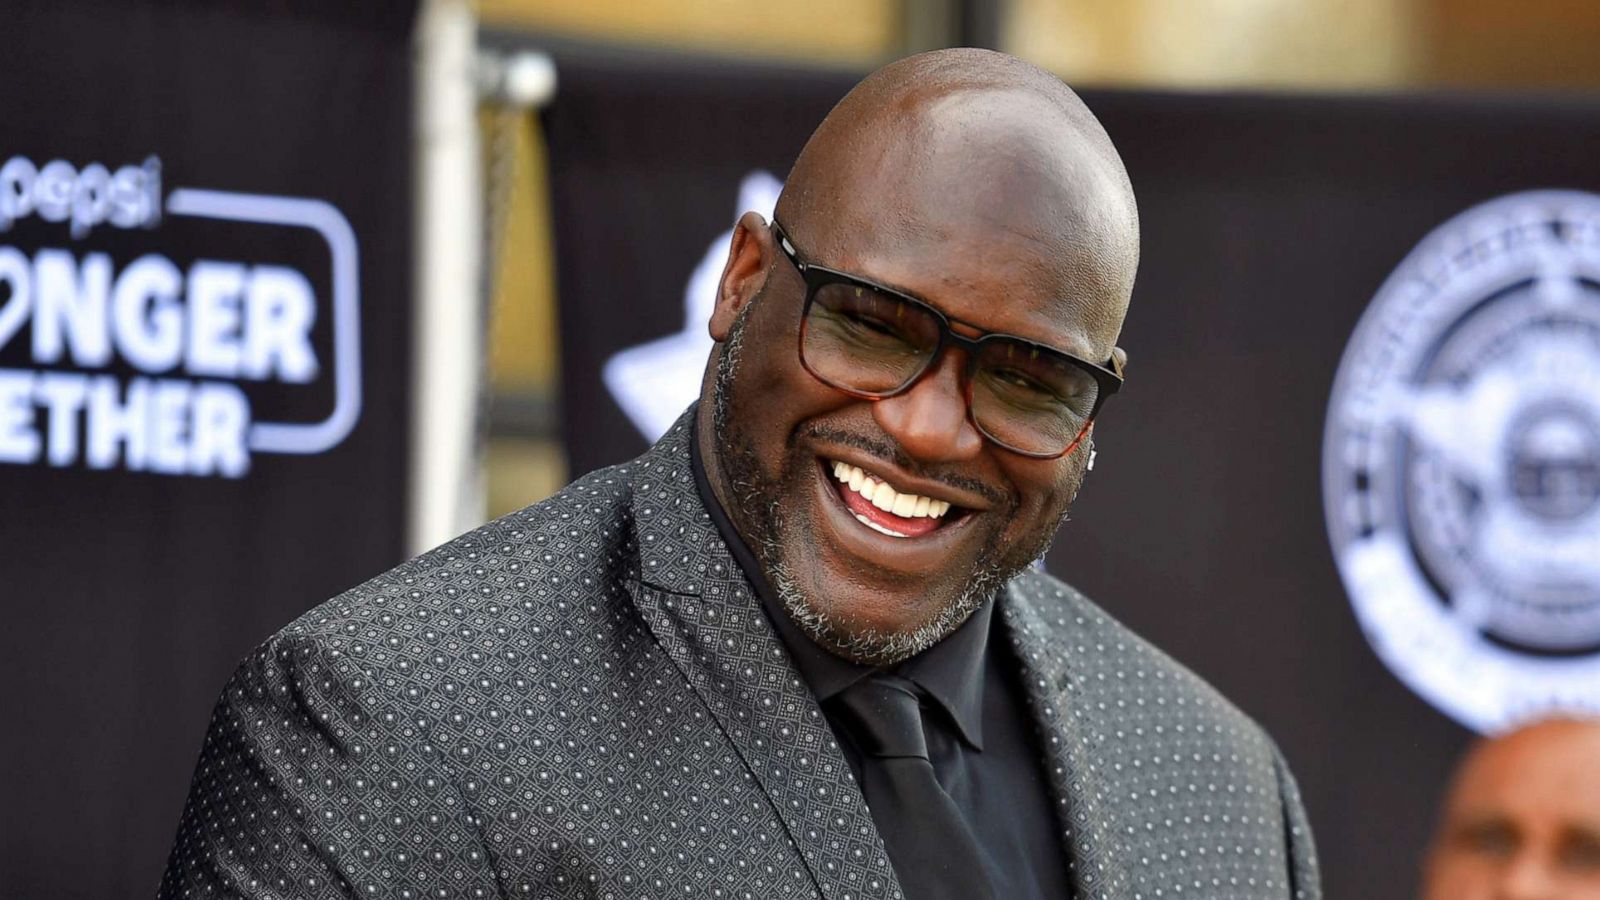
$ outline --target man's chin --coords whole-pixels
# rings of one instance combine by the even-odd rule
[[[823,584],[803,584],[790,576],[787,566],[778,566],[772,574],[772,586],[790,619],[821,647],[852,662],[879,667],[897,664],[929,648],[960,627],[999,587],[998,573],[987,570],[964,585],[935,592],[906,592],[903,582],[898,589],[863,594],[860,584],[831,589]]]

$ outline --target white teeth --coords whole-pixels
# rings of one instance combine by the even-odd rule
[[[897,490],[858,467],[841,461],[833,461],[831,465],[834,478],[880,509],[902,517],[925,517],[940,518],[948,512],[951,506],[949,502]],[[895,533],[874,525],[879,530],[889,534]]]
[[[872,504],[883,511],[892,511],[898,493],[886,483],[880,483],[871,498]]]

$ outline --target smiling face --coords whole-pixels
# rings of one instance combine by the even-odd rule
[[[1424,900],[1600,900],[1600,721],[1551,720],[1476,746],[1457,773],[1425,868]]]
[[[826,647],[853,660],[882,665],[908,658],[954,630],[1009,577],[1044,552],[1081,483],[1090,441],[1058,460],[1027,458],[984,440],[967,416],[964,352],[949,349],[909,391],[886,400],[860,400],[823,384],[802,367],[797,349],[805,285],[760,217],[748,213],[738,224],[710,332],[721,344],[701,432],[713,485],[796,623]],[[1111,359],[1136,261],[1136,239],[1125,179],[1045,98],[1024,91],[985,89],[932,94],[872,118],[875,128],[844,128],[833,114],[803,152],[777,210],[802,258],[901,290],[982,331],[1010,333],[1096,362]]]

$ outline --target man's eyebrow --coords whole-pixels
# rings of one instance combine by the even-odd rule
[[[1511,824],[1511,818],[1503,811],[1492,809],[1462,811],[1451,817],[1450,825],[1453,829],[1470,828],[1479,828],[1489,826]]]
[[[882,290],[908,297],[935,310],[945,317],[955,331],[965,337],[977,338],[992,335],[1018,338],[1104,366],[1110,360],[1093,358],[1094,354],[1086,348],[1074,346],[1074,340],[1065,336],[1044,337],[1007,331],[995,330],[953,315],[943,305],[930,298],[923,292],[913,290],[876,276],[846,269],[839,269],[817,264],[821,268],[829,269]],[[964,280],[949,275],[940,277],[947,283],[964,284]],[[1066,304],[1075,302],[1065,298],[1055,298],[1059,303]],[[809,265],[813,262],[809,259],[804,259]]]
[[[1570,824],[1567,828],[1568,840],[1580,841],[1600,847],[1600,823],[1585,823]]]
[[[1452,817],[1446,824],[1442,833],[1451,841],[1480,841],[1490,837],[1499,838],[1503,837],[1520,838],[1521,828],[1512,818],[1502,811],[1492,809],[1464,811]]]

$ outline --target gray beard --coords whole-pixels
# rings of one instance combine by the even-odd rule
[[[723,345],[712,389],[714,446],[735,509],[728,511],[747,539],[777,597],[790,619],[817,644],[846,659],[872,666],[891,666],[923,652],[956,630],[1019,571],[1043,554],[1056,534],[1055,526],[1043,531],[1041,538],[1009,559],[1001,559],[992,545],[986,546],[957,597],[929,621],[907,632],[889,632],[853,627],[850,620],[828,614],[802,590],[784,560],[781,536],[786,530],[790,508],[781,502],[781,485],[792,480],[795,461],[787,459],[778,481],[766,477],[748,433],[734,426],[732,410],[747,315],[760,299],[760,294],[738,315]]]
[[[817,610],[794,582],[782,560],[765,564],[774,591],[792,621],[817,643],[838,655],[858,663],[879,667],[892,666],[923,652],[954,632],[979,608],[993,597],[1010,575],[997,566],[982,560],[954,602],[942,609],[934,619],[908,632],[885,632],[874,629],[845,630],[841,623]]]

